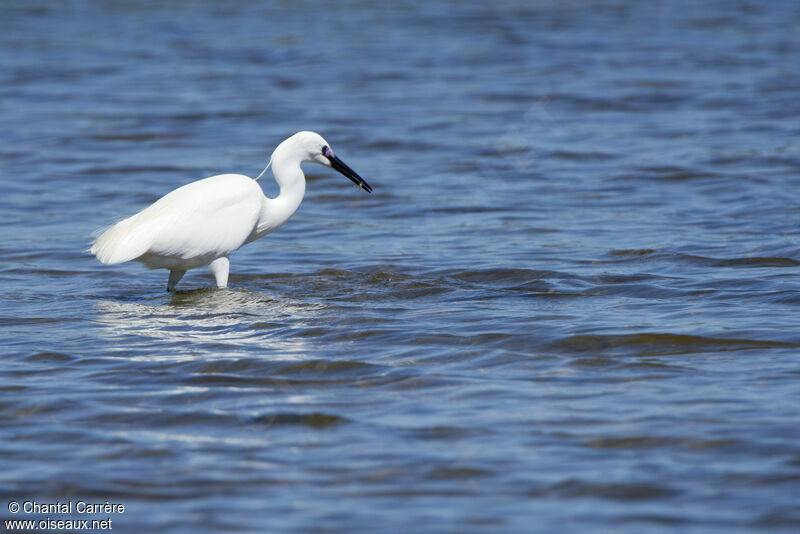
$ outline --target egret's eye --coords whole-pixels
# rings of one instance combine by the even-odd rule
[[[322,148],[321,153],[326,156],[327,156],[328,150],[329,152],[329,147],[326,145],[325,144]]]

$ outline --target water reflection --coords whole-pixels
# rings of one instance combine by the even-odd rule
[[[182,360],[211,355],[216,358],[251,356],[260,353],[279,354],[283,360],[304,360],[308,352],[310,342],[295,333],[317,323],[324,306],[314,303],[306,303],[253,290],[229,289],[199,289],[137,300],[103,299],[95,301],[98,323],[104,327],[101,331],[102,336],[113,341],[117,350],[126,352],[140,344],[150,346],[148,351],[132,351],[128,358],[155,361],[162,360]],[[151,350],[155,341],[162,350]]]

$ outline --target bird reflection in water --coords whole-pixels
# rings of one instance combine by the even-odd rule
[[[133,301],[104,299],[94,302],[98,312],[97,321],[104,326],[105,337],[118,338],[117,349],[135,359],[180,361],[199,357],[226,358],[250,357],[260,354],[285,360],[302,360],[306,357],[307,341],[302,336],[292,335],[294,331],[310,327],[318,321],[322,305],[276,298],[262,292],[251,290],[216,290],[206,288]],[[152,351],[154,340],[160,341],[160,351]]]

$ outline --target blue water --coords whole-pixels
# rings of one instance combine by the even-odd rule
[[[702,532],[796,532],[800,527],[800,232],[800,5],[796,2],[392,2],[53,2],[5,1],[0,8],[0,335],[0,516],[4,519],[111,519],[117,532]],[[288,225],[232,255],[230,288],[218,291],[206,270],[189,271],[175,295],[165,294],[166,274],[134,264],[103,266],[86,251],[97,231],[190,181],[225,171],[256,175],[280,140],[304,128],[317,131],[376,189],[370,196],[336,173],[309,164],[306,200]],[[125,513],[8,513],[9,502],[120,502]],[[278,191],[269,176],[260,182],[269,196]]]

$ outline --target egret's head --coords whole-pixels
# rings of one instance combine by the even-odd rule
[[[303,161],[313,162],[330,167],[343,175],[352,181],[362,189],[372,193],[372,188],[354,171],[337,157],[325,139],[317,133],[308,131],[303,131],[295,134],[281,144],[287,143],[293,148],[296,155]]]

